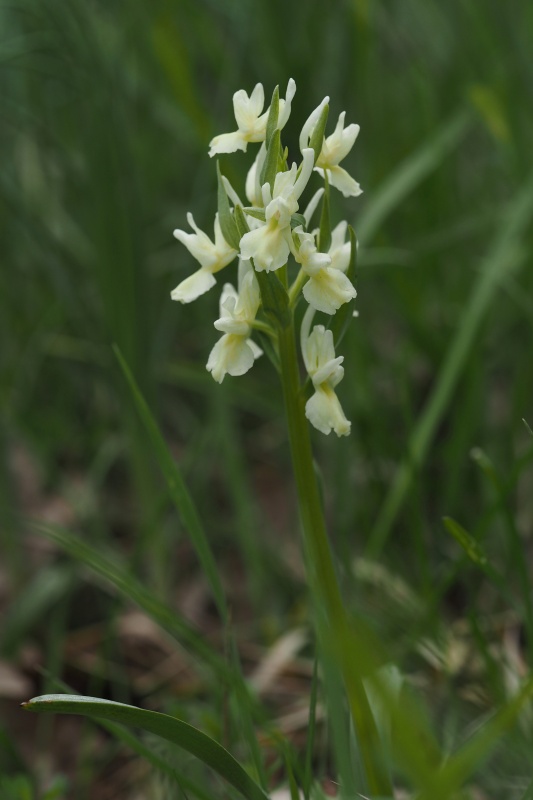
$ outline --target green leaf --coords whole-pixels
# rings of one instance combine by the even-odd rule
[[[145,742],[125,727],[105,719],[94,719],[94,723],[101,727],[136,753],[146,759],[159,771],[176,782],[180,789],[194,794],[200,800],[211,800],[211,794],[189,778],[171,766],[171,753],[167,755],[161,753],[161,748],[152,748],[149,741]],[[47,670],[42,671],[62,695],[72,695],[80,697],[69,685],[49,674]],[[47,800],[46,796],[43,800]]]
[[[97,722],[117,739],[139,755],[144,758],[156,769],[168,777],[175,781],[180,788],[184,797],[186,792],[192,793],[201,800],[211,800],[211,794],[204,790],[189,778],[172,767],[165,758],[153,751],[150,747],[127,729],[108,720],[98,719]]]
[[[251,216],[264,222],[265,220],[265,208],[255,207],[244,207],[243,211],[247,214]]]
[[[325,253],[328,251],[331,245],[331,228],[330,221],[329,198],[329,182],[327,176],[327,171],[324,172],[325,186],[325,190],[322,199],[321,217],[320,219],[318,241],[318,251]]]
[[[315,165],[319,157],[322,149],[326,126],[329,113],[329,104],[326,104],[324,107],[311,135],[309,145],[315,152]]]
[[[472,535],[467,532],[461,525],[451,518],[444,516],[443,521],[447,529],[461,546],[470,559],[479,565],[483,565],[487,563],[487,558],[481,546]]]
[[[533,437],[533,430],[525,419],[524,417],[522,420],[527,430],[532,437]]]
[[[241,237],[250,230],[245,216],[242,208],[239,204],[235,208],[235,219],[237,227],[240,237]]]
[[[269,148],[274,133],[277,127],[279,114],[279,86],[276,86],[274,90],[268,116],[266,128],[266,147]]]
[[[301,226],[305,232],[306,228],[306,222],[305,217],[301,214],[296,213],[292,215],[290,223],[291,229]]]
[[[135,405],[150,439],[158,463],[166,481],[170,495],[188,532],[208,581],[221,617],[225,622],[228,618],[228,609],[217,565],[194,503],[171,453],[125,359],[115,344],[113,349],[132,394]]]
[[[353,312],[355,307],[356,297],[342,305],[333,317],[331,323],[331,328],[334,337],[335,347],[339,345],[343,338],[353,318]],[[350,259],[348,268],[346,274],[354,286],[356,285],[357,247],[357,241],[355,233],[352,226],[348,226],[348,230],[350,238]]]
[[[234,249],[239,250],[240,242],[236,223],[231,211],[225,187],[221,175],[219,162],[217,160],[218,200],[218,211],[221,230],[225,240]]]
[[[263,311],[268,318],[276,323],[283,329],[289,325],[291,320],[291,314],[288,295],[285,288],[275,273],[275,272],[256,271],[256,275],[260,288]]]
[[[222,777],[248,800],[268,800],[267,796],[260,787],[229,752],[217,742],[193,726],[169,715],[142,709],[116,702],[97,698],[72,695],[51,694],[34,698],[23,705],[26,710],[38,712],[76,714],[98,719],[104,719],[144,730],[157,735],[177,745],[196,757]]]
[[[280,131],[276,130],[272,137],[260,175],[260,185],[262,186],[267,182],[270,186],[271,191],[273,193],[275,178],[278,171],[281,148]]]

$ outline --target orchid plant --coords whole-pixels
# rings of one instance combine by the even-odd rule
[[[362,785],[375,797],[391,798],[393,791],[384,755],[375,702],[367,684],[368,676],[377,672],[379,662],[354,627],[343,602],[325,524],[322,502],[313,462],[309,423],[324,434],[348,435],[351,427],[335,391],[343,377],[343,357],[335,353],[354,311],[357,242],[352,228],[344,221],[330,229],[330,185],[347,197],[360,195],[360,186],[339,164],[351,150],[359,130],[357,125],[344,126],[345,114],[341,114],[333,134],[326,136],[329,102],[327,96],[305,121],[299,140],[301,157],[289,166],[288,153],[281,143],[281,131],[288,122],[296,87],[292,79],[282,100],[277,87],[265,112],[263,85],[257,84],[249,97],[242,89],[233,98],[237,130],[217,136],[210,143],[210,156],[247,150],[249,144],[260,145],[245,182],[246,205],[218,168],[218,209],[214,221],[214,240],[197,226],[192,213],[186,216],[192,232],[177,229],[174,234],[200,265],[171,292],[172,299],[187,305],[216,286],[216,274],[238,259],[237,288],[229,281],[222,286],[219,317],[213,325],[221,334],[208,356],[207,369],[219,384],[228,376],[243,376],[264,353],[270,357],[281,379],[313,609],[318,651],[342,679],[362,762]],[[214,739],[176,717],[98,698],[59,694],[39,696],[24,704],[29,710],[80,714],[135,726],[168,739],[210,766],[250,800],[268,800],[260,758],[255,759],[258,781]],[[216,564],[187,490],[151,414],[121,353],[115,350],[161,464],[171,495],[187,522],[223,623],[229,625],[229,613]],[[229,670],[226,675],[242,696],[248,696],[242,673]],[[303,203],[315,171],[324,183]],[[173,615],[164,612],[166,630]],[[321,203],[318,224],[312,223]],[[316,313],[323,319],[314,325]]]
[[[352,149],[359,132],[359,125],[345,125],[345,112],[341,113],[333,133],[326,135],[330,99],[326,96],[304,123],[299,138],[300,158],[290,164],[288,151],[281,143],[281,133],[288,121],[296,88],[291,78],[283,100],[276,86],[269,108],[264,112],[264,86],[257,84],[250,95],[240,89],[232,98],[238,130],[216,136],[210,143],[209,156],[245,151],[250,143],[260,145],[245,182],[246,203],[218,168],[218,201],[214,242],[197,228],[191,215],[187,216],[194,235],[179,229],[173,232],[200,264],[200,269],[180,283],[171,295],[173,299],[188,304],[215,286],[215,274],[238,258],[238,288],[227,282],[223,287],[216,329],[224,333],[211,350],[206,368],[220,384],[226,375],[240,376],[249,371],[263,352],[269,355],[281,378],[308,567],[309,583],[315,603],[317,636],[322,648],[333,648],[342,674],[370,790],[383,796],[391,794],[390,780],[381,762],[379,736],[363,678],[350,662],[353,633],[341,595],[328,539],[314,467],[309,424],[324,434],[349,435],[351,427],[335,391],[343,376],[343,357],[335,353],[354,311],[357,243],[353,229],[343,220],[330,229],[330,186],[348,197],[358,197],[362,188],[340,164]],[[314,171],[324,183],[304,202]],[[321,323],[313,324],[316,313],[324,315]],[[313,223],[321,204],[319,220]],[[301,365],[308,375],[302,379]]]

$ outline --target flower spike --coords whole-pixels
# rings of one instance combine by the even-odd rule
[[[237,191],[217,165],[218,183],[218,210],[214,225],[214,240],[198,228],[191,213],[187,217],[192,233],[177,229],[174,233],[199,263],[199,268],[172,291],[172,299],[188,304],[214,286],[217,273],[238,256],[239,261],[237,290],[230,282],[224,284],[220,300],[220,314],[213,326],[222,333],[210,352],[206,368],[220,384],[226,375],[238,376],[247,372],[263,351],[250,338],[255,328],[273,340],[267,354],[284,375],[283,351],[288,358],[287,339],[282,335],[294,322],[296,305],[303,299],[308,303],[300,331],[301,354],[315,391],[305,405],[306,417],[315,428],[328,435],[333,429],[338,436],[349,434],[350,427],[334,390],[343,376],[342,357],[335,357],[334,342],[342,335],[357,293],[354,284],[356,239],[345,221],[332,228],[330,222],[330,184],[348,197],[362,193],[358,183],[339,165],[352,149],[360,128],[355,123],[345,127],[345,111],[340,114],[332,135],[325,136],[330,108],[328,95],[309,115],[298,137],[302,160],[289,166],[289,152],[282,142],[281,132],[289,119],[297,85],[289,79],[284,99],[279,99],[279,87],[275,87],[269,107],[265,111],[265,91],[259,82],[249,94],[241,89],[232,96],[236,130],[213,137],[208,155],[246,151],[249,143],[258,143],[257,153],[247,175],[244,188]],[[328,328],[312,324],[316,311],[332,316],[341,309]],[[323,188],[314,188],[303,201],[314,170],[325,179]],[[319,228],[312,226],[321,203]],[[280,269],[279,277],[267,274]]]

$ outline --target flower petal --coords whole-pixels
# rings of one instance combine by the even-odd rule
[[[306,403],[305,412],[307,418],[315,428],[327,435],[333,429],[338,436],[350,435],[351,424],[346,418],[339,401],[334,391],[326,385],[316,390],[314,394]]]
[[[176,287],[171,293],[171,298],[182,303],[190,303],[213,287],[216,283],[216,280],[211,272],[201,267],[198,271],[189,276]]]
[[[248,232],[241,238],[241,258],[246,259],[254,259],[255,269],[259,271],[265,270],[270,271],[278,269],[286,263],[290,250],[285,233],[285,229],[281,228],[275,221]]]
[[[351,245],[350,241],[346,241],[347,225],[347,221],[341,221],[333,230],[331,236],[331,244],[328,253],[331,258],[331,268],[340,270],[345,273],[349,266],[351,251]]]
[[[359,196],[363,191],[360,186],[349,174],[346,170],[337,165],[327,168],[330,185],[341,191],[344,197]],[[323,176],[325,171],[319,167],[315,167],[315,170]]]
[[[239,129],[244,132],[249,131],[254,125],[262,111],[264,104],[264,90],[262,84],[257,83],[249,98],[245,90],[240,90],[235,93],[233,97],[233,103],[235,118],[237,122]]]
[[[280,100],[279,109],[279,114],[277,127],[280,131],[285,126],[290,116],[292,100],[296,91],[296,85],[294,80],[291,77],[288,82],[286,93],[285,100]]]
[[[211,140],[210,145],[209,156],[212,157],[216,154],[224,154],[236,152],[238,150],[246,152],[248,142],[244,134],[239,130],[234,132],[221,134],[216,136]]]
[[[356,297],[356,291],[351,282],[342,271],[326,267],[310,277],[304,286],[302,292],[307,302],[317,310],[329,314],[333,314],[345,303]]]
[[[217,382],[221,383],[226,375],[239,376],[246,373],[253,365],[254,361],[254,353],[246,337],[227,333],[215,344],[211,352],[207,363],[206,368]]]

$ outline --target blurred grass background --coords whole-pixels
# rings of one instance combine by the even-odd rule
[[[326,93],[331,96],[331,123],[342,109],[362,130],[347,166],[365,191],[354,203],[335,195],[334,213],[352,223],[360,239],[359,314],[343,344],[346,372],[339,394],[354,433],[344,441],[316,437],[335,549],[342,557],[347,594],[385,637],[405,668],[417,669],[415,651],[424,637],[447,639],[442,626],[459,620],[482,663],[481,695],[447,707],[444,737],[450,743],[480,713],[507,696],[496,616],[509,606],[448,533],[441,517],[452,516],[471,533],[508,584],[518,609],[509,626],[522,648],[530,603],[528,570],[533,511],[531,487],[533,443],[522,418],[533,424],[533,289],[532,260],[533,5],[526,3],[418,0],[318,3],[191,0],[103,2],[20,0],[0,5],[1,145],[0,395],[2,603],[7,615],[3,659],[19,665],[25,642],[37,640],[50,673],[64,677],[62,639],[71,630],[109,614],[108,602],[54,553],[38,551],[24,519],[35,517],[69,526],[98,548],[111,545],[158,596],[172,603],[196,569],[110,346],[117,342],[168,438],[199,508],[226,582],[245,574],[239,601],[255,611],[244,623],[243,637],[268,643],[302,616],[303,593],[280,392],[266,358],[243,380],[228,378],[219,388],[204,367],[215,339],[217,290],[188,307],[170,302],[169,291],[195,267],[191,257],[171,236],[191,209],[200,226],[210,234],[215,210],[215,170],[206,153],[211,136],[233,128],[231,94],[263,81],[266,95],[293,76],[298,87],[285,140],[295,154],[301,124]],[[526,774],[526,734],[490,773],[512,798],[508,777]],[[433,700],[441,713],[460,678],[439,661],[443,677]],[[240,191],[253,152],[242,158],[223,157],[223,169]],[[393,598],[399,580],[411,598],[410,613],[400,614]],[[107,675],[116,697],[129,691]]]

